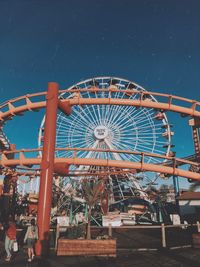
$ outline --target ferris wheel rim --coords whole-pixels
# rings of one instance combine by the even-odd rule
[[[146,151],[150,152],[155,150],[161,152],[165,151],[165,155],[169,155],[171,140],[171,135],[167,135],[167,149],[160,151],[160,148],[164,142],[159,141],[156,135],[160,134],[157,129],[161,126],[165,125],[167,129],[169,124],[166,114],[163,112],[163,118],[160,123],[155,124],[153,117],[155,110],[152,109],[142,108],[138,111],[135,107],[120,106],[98,105],[84,105],[84,107],[78,105],[73,107],[73,112],[68,118],[64,117],[61,113],[58,115],[57,126],[58,133],[56,142],[62,146],[66,143],[71,147],[84,147],[97,148],[101,140],[112,150],[112,145],[110,132],[115,133],[115,141],[114,148],[115,148],[118,142],[123,149],[129,149],[129,140],[133,139],[133,135],[127,134],[129,128],[126,129],[126,120],[131,122],[131,124],[135,125],[136,142],[133,150],[140,146],[140,149],[151,149]],[[70,98],[73,93],[72,89],[76,88],[80,91],[81,97],[108,97],[107,93],[102,92],[106,90],[100,90],[112,85],[117,85],[120,90],[110,97],[119,98],[124,98],[126,93],[123,91],[130,85],[138,92],[133,96],[125,96],[129,99],[137,98],[141,93],[146,91],[142,86],[130,80],[117,77],[105,76],[100,76],[87,79],[74,84],[67,89],[60,93],[59,98]],[[94,85],[95,87],[97,83],[100,87],[98,93],[91,93],[85,90],[81,91],[81,89],[89,88]],[[142,138],[144,144],[142,146],[140,141],[139,143],[140,127],[144,129],[143,125],[147,125]],[[123,139],[119,139],[119,132],[120,127],[125,128],[123,135],[127,138],[124,143]],[[132,179],[132,182],[138,190],[142,191],[142,187],[138,186],[137,178],[133,181],[132,177],[126,176],[128,180]],[[123,197],[122,186],[129,186],[122,182],[118,181],[119,194]],[[61,134],[59,138],[59,133],[63,134],[66,130],[64,124],[67,123],[68,135],[65,142]],[[80,157],[95,157],[93,152],[83,152]],[[45,117],[44,117],[41,124],[39,138],[41,141],[42,129],[42,125],[44,125]],[[148,94],[153,101],[158,102],[156,98],[148,92]],[[113,153],[112,157],[119,160],[119,156]],[[102,137],[98,134],[98,130],[104,132]],[[129,160],[124,156],[120,156],[120,159],[125,160]],[[133,120],[135,115],[137,117],[138,121]],[[98,157],[102,157],[104,153],[100,153]],[[82,124],[82,133],[79,131]],[[84,138],[87,134],[87,143]],[[62,156],[60,152],[56,156]],[[119,143],[116,138],[118,135]],[[132,117],[128,116],[132,113]],[[149,157],[149,161],[153,160]],[[77,113],[79,117],[77,120]],[[72,169],[76,168],[74,165]],[[119,114],[120,111],[123,115]]]

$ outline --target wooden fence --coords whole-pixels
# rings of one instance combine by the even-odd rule
[[[101,227],[93,226],[91,229],[95,237],[100,232],[105,234],[118,240],[117,245],[117,250],[136,250],[140,251],[151,250],[157,250],[161,248],[177,249],[183,247],[191,247],[193,243],[192,238],[193,234],[200,234],[200,223],[198,222],[195,224],[190,224],[168,225],[163,224],[159,225],[138,225],[130,226],[112,227],[110,224],[109,227]],[[71,227],[67,226],[63,226],[57,225],[57,227],[51,229],[51,249],[57,250],[58,239],[68,230],[70,232]],[[18,239],[23,245],[23,241],[25,230],[23,229],[17,229],[17,233]],[[119,241],[121,240],[126,240],[123,242]]]
[[[173,249],[187,247],[192,247],[192,235],[195,233],[200,233],[200,223],[198,222],[195,224],[189,224],[167,225],[163,224],[159,225],[140,225],[128,226],[112,227],[110,224],[109,227],[92,227],[93,236],[97,236],[99,232],[110,237],[116,238],[118,241],[117,246],[118,250],[128,249],[139,250],[155,250],[163,248],[168,248]],[[58,239],[63,235],[64,239],[64,232],[70,231],[71,226],[63,226],[57,225],[56,229],[55,238],[55,250],[57,250]]]

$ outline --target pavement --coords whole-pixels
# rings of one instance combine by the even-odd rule
[[[21,244],[19,251],[13,254],[13,259],[9,262],[5,262],[4,242],[0,242],[0,267],[76,267],[150,267],[200,267],[200,249],[196,249],[191,247],[192,244],[191,235],[194,232],[190,229],[182,230],[171,230],[166,232],[167,242],[167,248],[161,248],[160,230],[137,230],[129,230],[125,231],[117,230],[113,231],[113,235],[117,240],[117,258],[84,256],[56,256],[55,251],[51,249],[49,256],[41,258],[42,257],[37,257],[29,264],[27,260],[27,249]]]
[[[0,266],[3,267],[66,267],[64,266],[73,267],[137,267],[162,267],[200,267],[200,249],[188,248],[180,249],[172,249],[174,250],[167,249],[143,251],[138,251],[127,249],[118,249],[116,258],[102,257],[94,257],[78,256],[74,257],[68,256],[56,256],[54,252],[52,251],[49,256],[44,258],[36,257],[31,263],[27,262],[27,255],[25,249],[20,249],[20,251],[14,254],[12,260],[9,262],[5,262],[3,252],[1,250]]]

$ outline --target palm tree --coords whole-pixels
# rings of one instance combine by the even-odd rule
[[[104,187],[103,182],[101,181],[89,180],[85,179],[82,183],[83,196],[84,196],[86,203],[88,206],[88,221],[87,226],[86,237],[87,239],[91,239],[91,216],[93,207],[100,201],[101,197]]]

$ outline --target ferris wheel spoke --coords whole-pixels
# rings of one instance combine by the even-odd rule
[[[72,117],[73,121],[77,121],[77,117],[80,124],[81,121],[83,123],[85,127],[89,127],[90,129],[90,124],[93,125],[95,125],[95,120],[93,120],[93,117],[89,116],[88,112],[89,114],[90,112],[88,108],[81,108],[80,106],[80,110],[76,110],[75,108],[73,115],[72,113]]]
[[[77,125],[74,126],[77,127],[73,129],[69,129],[68,131],[65,131],[65,134],[73,134],[75,138],[77,136],[79,136],[82,140],[84,138],[83,133],[85,134],[85,133],[84,129],[82,132],[81,129],[76,128],[79,126]]]
[[[158,139],[160,135],[156,133],[153,134],[149,133],[148,134],[146,133],[142,134],[144,133],[140,133],[140,135],[138,139],[138,141],[143,141],[141,140],[147,141],[153,143],[157,142],[157,137]]]
[[[118,109],[113,110],[113,111],[110,116],[110,120],[109,120],[111,124],[114,123],[118,123],[116,122],[120,121],[121,117],[122,119],[123,117],[127,112],[129,107],[123,108],[123,106],[121,106],[120,109],[116,110]],[[115,107],[117,107],[116,105]]]
[[[91,105],[91,109],[92,109],[91,115],[93,115],[95,122],[96,120],[96,125],[99,125],[100,123],[98,116],[98,112],[96,112],[99,106],[97,105],[98,106]]]
[[[127,123],[129,122],[133,122],[131,116],[127,116],[126,114],[126,110],[123,110],[125,111],[118,113],[120,114],[114,114],[116,115],[112,118],[111,123],[115,123],[116,125],[120,125],[120,126],[124,123],[129,124]],[[127,121],[128,119],[128,122]]]
[[[97,116],[99,124],[100,125],[102,125],[102,121],[101,108],[98,104],[96,107],[97,111]]]
[[[131,126],[134,125],[135,126],[131,119],[129,117],[125,116],[124,115],[124,119],[120,121],[120,124],[118,124],[121,132],[122,132],[127,129],[129,129],[130,131],[130,126],[132,128],[131,130],[134,131],[132,130],[136,130],[132,127]]]
[[[67,130],[73,128],[74,128],[74,125],[73,121],[75,117],[76,119],[76,124],[79,124],[79,128],[80,126],[85,127],[91,128],[90,127],[90,125],[88,121],[85,121],[85,119],[83,120],[81,120],[81,116],[77,116],[77,119],[73,114],[70,119],[70,120],[67,118],[66,118],[63,120],[65,124],[62,124],[62,128]],[[67,127],[68,124],[68,129]]]
[[[121,115],[121,113],[125,113],[126,109],[125,111],[126,108],[122,106],[120,106],[120,107],[116,105],[112,105],[110,109],[109,120],[110,123],[115,122],[116,118],[118,118],[119,115]]]
[[[131,110],[130,112],[129,106],[126,111],[125,109],[125,114],[127,113],[130,115],[128,116],[129,120],[131,119],[134,123],[135,125],[137,123],[135,119],[134,112],[135,114],[134,110]],[[120,121],[120,122],[121,124],[121,121],[119,120],[121,120],[122,115],[122,113],[120,117],[118,117],[117,121]],[[127,115],[126,116],[127,118]]]
[[[109,112],[108,116],[111,116],[117,114],[115,113],[119,114],[120,113],[120,109],[121,110],[124,108],[120,106],[120,107],[115,105],[111,105],[109,108]],[[120,93],[122,92],[116,92],[118,93],[114,93],[112,94],[112,98],[119,99],[123,98],[122,95],[124,96],[124,92],[120,97]],[[108,108],[108,105],[107,106]]]
[[[143,144],[153,146],[151,145],[155,143],[155,142],[151,140],[153,139],[148,139],[142,138],[144,139],[141,138],[139,139],[138,140],[138,145],[142,143]]]
[[[152,124],[146,123],[146,125],[145,123],[146,127],[140,128],[137,127],[137,130],[139,134],[148,133],[146,134],[150,133],[154,134],[155,132],[160,130],[161,129],[156,129]]]
[[[131,100],[140,99],[140,94],[136,93],[133,93],[133,94],[129,96],[130,101]]]
[[[112,94],[112,98],[119,99],[117,98],[122,98],[120,96],[121,92],[119,91],[117,92],[113,92]],[[117,87],[117,89],[118,89],[118,88]]]
[[[95,121],[92,116],[87,115],[87,114],[83,108],[82,112],[78,112],[77,110],[74,110],[74,114],[71,115],[73,120],[78,122],[82,124],[84,124],[85,127],[93,128],[92,127],[91,125],[96,125]]]
[[[107,125],[109,118],[109,111],[111,114],[110,109],[111,107],[109,105],[105,105],[104,113],[103,118],[104,121],[104,125]]]
[[[119,112],[114,112],[113,110],[112,114],[110,111],[110,114],[107,118],[107,123],[108,127],[112,127],[116,125],[116,119],[119,115],[120,117],[121,112],[120,114],[120,110],[117,111]]]
[[[133,141],[137,139],[137,134],[135,132],[129,133],[128,131],[126,132],[124,134],[124,131],[121,135],[120,133],[120,138],[123,139],[131,139]]]
[[[141,145],[141,143],[138,143],[137,147],[137,151],[139,151],[143,152],[143,151],[152,153],[155,152],[155,153],[159,151],[158,150],[154,148],[152,150],[152,146],[151,145],[147,143],[147,145],[144,141]],[[161,150],[160,152],[162,152]]]
[[[117,110],[122,108],[116,105],[112,105],[110,108],[110,115],[115,114],[117,112],[119,111]],[[120,96],[120,92],[116,93],[114,93],[112,94],[112,98],[118,99],[122,99],[124,97]]]
[[[107,115],[109,119],[110,122],[110,118],[114,115],[116,115],[116,113],[119,114],[122,109],[121,105],[120,107],[116,105],[111,105],[109,109],[110,109],[110,111],[108,115]]]
[[[139,156],[131,155],[123,155],[123,159],[129,161],[137,161],[135,162],[139,161]]]
[[[141,151],[141,150],[141,146],[143,150],[142,151],[143,152],[147,152],[148,148],[150,148],[152,152],[156,150],[155,149],[154,142],[148,143],[150,142],[146,142],[146,140],[141,140],[143,141],[139,140],[137,144],[137,148],[136,146],[137,151]]]
[[[93,123],[93,127],[97,126],[99,124],[98,119],[96,115],[95,108],[94,110],[94,105],[89,105],[91,106],[86,107],[83,111],[84,114],[83,115],[85,114],[86,118]]]
[[[143,124],[141,125],[144,127],[144,124],[143,123],[145,122],[145,126],[147,121],[147,124],[153,124],[150,120],[149,122],[149,118],[147,116],[145,119],[141,117],[139,120],[138,117],[135,121],[137,125]]]
[[[149,117],[150,115],[149,114],[144,112],[144,110],[141,110],[143,111],[138,114],[134,114],[134,120],[136,123],[137,124],[141,123],[144,119],[147,121],[149,121]]]
[[[86,146],[89,144],[84,141],[80,140],[81,141],[77,140],[75,142],[74,140],[74,145],[75,143],[76,147],[80,147],[79,146],[82,148],[88,147]]]
[[[149,133],[147,132],[151,133],[152,131],[153,128],[153,133],[156,132],[160,134],[162,134],[162,132],[160,128],[158,127],[153,127],[152,125],[148,125],[145,127],[141,128],[137,128],[138,132],[141,133]]]
[[[161,162],[162,161],[158,159],[153,157],[149,157],[149,161],[151,161],[151,162],[156,164]]]
[[[130,151],[133,151],[132,145],[128,144],[130,143],[123,142],[122,144],[122,148],[123,146],[126,150]]]
[[[160,136],[160,133],[145,132],[141,131],[143,132],[138,131],[138,132],[140,135],[139,139],[140,137],[140,139],[145,138],[147,139],[150,138],[152,139],[153,136]]]
[[[70,155],[69,151],[68,153],[65,151],[59,151],[59,155],[62,157],[66,157],[67,158],[73,156],[71,155]]]
[[[130,113],[133,115],[131,115],[134,119],[135,121],[136,118],[140,118],[140,117],[144,116],[144,109],[140,108],[136,108]]]
[[[116,120],[115,121],[115,125],[116,125],[121,129],[119,130],[123,129],[127,129],[127,127],[125,126],[130,125],[131,122],[132,124],[132,119],[125,114],[120,114]]]
[[[103,125],[102,120],[102,107],[98,106],[97,107],[98,112],[99,124],[102,125]]]
[[[71,116],[70,119],[66,118],[64,118],[62,122],[58,121],[58,124],[61,126],[57,129],[61,129],[60,128],[64,130],[67,130],[73,127],[74,127],[74,123],[73,118],[75,117]],[[82,120],[82,125],[83,125],[87,126],[86,122],[83,122]],[[76,124],[78,120],[79,122],[79,117],[76,121]]]
[[[145,114],[150,116],[148,116],[149,120],[153,121],[151,120],[153,120],[154,113],[155,115],[155,110],[153,108],[149,109],[145,108],[144,111]]]

